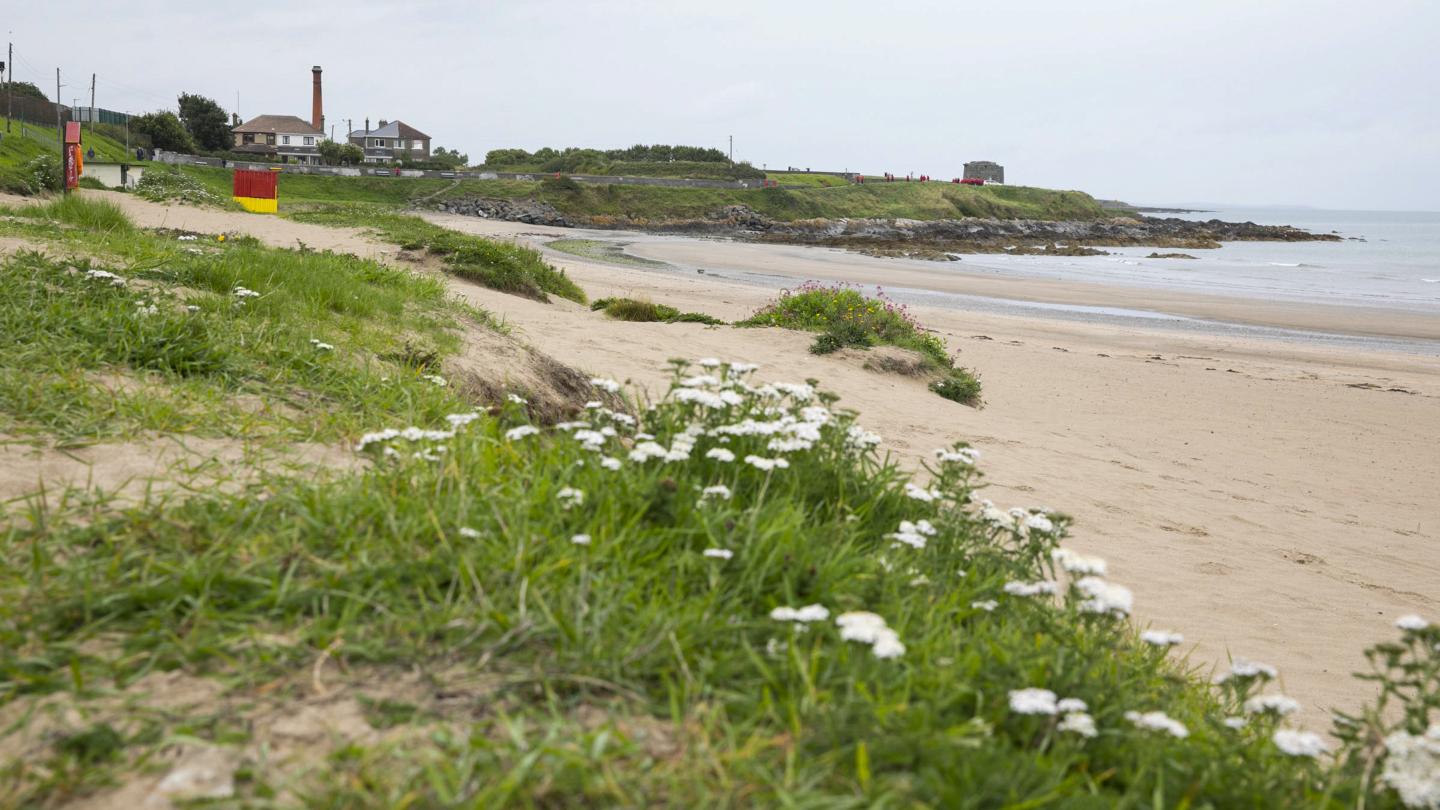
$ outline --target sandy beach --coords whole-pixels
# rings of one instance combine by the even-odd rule
[[[1278,666],[1285,689],[1307,707],[1299,721],[1321,730],[1329,725],[1322,709],[1354,707],[1369,689],[1349,676],[1364,664],[1361,648],[1389,635],[1391,621],[1406,613],[1440,616],[1440,504],[1440,358],[1433,354],[1351,350],[1301,342],[1243,339],[1172,330],[920,307],[916,311],[984,381],[985,408],[974,409],[941,400],[916,380],[866,371],[858,354],[810,355],[810,335],[781,331],[617,322],[570,302],[539,303],[452,280],[452,290],[499,317],[535,347],[574,367],[663,391],[668,359],[710,356],[761,363],[765,380],[818,379],[885,439],[884,447],[912,466],[936,448],[964,439],[982,450],[989,497],[1002,506],[1043,505],[1075,516],[1070,547],[1108,558],[1113,578],[1135,590],[1137,623],[1184,633],[1192,665],[1207,669],[1233,655]],[[636,254],[708,271],[638,269],[547,251],[593,297],[633,295],[730,319],[744,317],[773,297],[775,290],[723,277],[734,271],[912,286],[932,281],[906,276],[887,260],[803,248],[622,236]],[[1334,318],[1322,308],[1215,297],[1186,299],[1148,291],[951,274],[955,292],[1045,301],[1094,302],[1299,329],[1321,324],[1358,335],[1440,336],[1440,316],[1349,310]],[[112,194],[141,225],[247,232],[275,245],[309,244],[393,258],[396,249],[366,241],[359,233],[249,215],[159,206]],[[460,230],[533,242],[577,233],[473,218],[433,216],[434,221]]]

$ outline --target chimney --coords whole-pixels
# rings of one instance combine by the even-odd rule
[[[324,118],[323,114],[321,66],[312,67],[313,84],[312,103],[312,125],[319,130],[324,131]]]
[[[370,119],[367,117],[365,120],[365,132],[368,134],[370,130]]]
[[[378,128],[383,129],[388,123],[388,121],[384,119],[380,119],[378,123]]]

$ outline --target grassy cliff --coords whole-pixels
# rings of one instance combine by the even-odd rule
[[[782,221],[816,218],[904,218],[926,220],[974,217],[1013,219],[1102,219],[1112,215],[1086,193],[1016,186],[963,186],[946,183],[871,183],[833,187],[732,189],[573,184],[544,181],[422,179],[374,177],[335,177],[286,174],[281,181],[281,207],[320,202],[362,202],[398,205],[471,196],[510,199],[534,199],[548,203],[567,216],[659,221],[705,217],[726,206],[743,205],[763,215]],[[220,194],[229,195],[230,172],[219,169],[185,166],[185,170]]]

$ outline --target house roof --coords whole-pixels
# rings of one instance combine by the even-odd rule
[[[423,139],[431,139],[428,135],[400,121],[389,121],[384,126],[371,130],[357,130],[349,133],[349,137],[401,138],[406,140]]]
[[[260,115],[232,129],[236,133],[274,133],[301,134],[323,136],[323,132],[299,117],[287,115]]]

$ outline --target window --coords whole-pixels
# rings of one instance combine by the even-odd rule
[[[422,140],[413,140],[411,149],[416,150],[423,150],[424,146]]]
[[[276,135],[272,133],[266,135],[266,145],[276,145]]]
[[[290,145],[290,136],[281,136],[281,144],[286,145]]]
[[[242,144],[255,144],[255,135],[252,133],[242,133],[241,140]]]
[[[315,138],[312,136],[304,136],[303,140],[303,144],[307,146],[313,146],[315,142]]]

